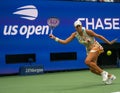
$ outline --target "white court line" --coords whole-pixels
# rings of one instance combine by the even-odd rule
[[[120,93],[120,91],[116,92],[110,92],[113,93]]]

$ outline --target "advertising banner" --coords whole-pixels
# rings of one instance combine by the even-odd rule
[[[52,33],[56,36],[62,39],[66,39],[71,33],[75,31],[75,29],[73,25],[74,21],[78,19],[82,22],[84,28],[93,30],[95,32],[104,36],[109,40],[111,40],[120,36],[120,14],[119,12],[120,8],[120,4],[116,3],[109,3],[87,2],[76,2],[60,1],[28,0],[20,1],[22,0],[1,0],[0,3],[0,74],[9,73],[16,73],[19,71],[19,67],[25,65],[29,61],[25,61],[20,63],[17,63],[19,59],[13,59],[17,62],[15,64],[7,63],[6,62],[6,55],[10,55],[35,54],[35,58],[34,56],[35,61],[32,65],[43,65],[45,71],[57,70],[76,69],[80,69],[87,68],[87,67],[84,62],[84,60],[86,56],[86,52],[84,46],[79,44],[77,40],[78,39],[75,39],[71,42],[69,44],[65,45],[60,44],[49,38],[49,34],[51,33],[51,28],[48,23],[48,19],[52,18],[56,18],[59,20],[59,24],[56,25]],[[72,53],[74,53],[76,57],[70,60],[67,57],[67,60],[55,60],[51,60],[52,53],[63,53],[67,54],[64,56],[72,55]],[[51,24],[56,24],[57,21],[53,20],[52,19]],[[104,42],[98,39],[99,43],[104,43]],[[120,42],[119,38],[117,42]],[[61,54],[58,56],[62,56]],[[30,59],[32,58],[27,58]]]

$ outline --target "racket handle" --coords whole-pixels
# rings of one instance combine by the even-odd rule
[[[52,28],[50,34],[54,33],[53,32],[53,29]]]

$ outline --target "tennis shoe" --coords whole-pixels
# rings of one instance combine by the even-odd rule
[[[101,73],[103,80],[101,81],[106,82],[108,78],[108,72],[104,71]]]
[[[113,83],[111,82],[116,79],[116,76],[115,75],[111,75],[111,77],[109,77],[105,83],[105,84],[109,85]]]

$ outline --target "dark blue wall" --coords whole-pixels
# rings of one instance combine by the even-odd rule
[[[88,2],[90,3],[84,2],[67,2],[51,1],[29,0],[23,0],[25,1],[17,0],[1,0],[0,7],[0,74],[5,74],[18,73],[19,71],[20,66],[29,65],[29,63],[24,62],[12,64],[6,64],[6,55],[27,54],[34,54],[36,55],[35,59],[37,60],[31,64],[34,65],[43,65],[46,72],[47,71],[61,70],[76,69],[81,69],[86,68],[88,67],[84,64],[84,60],[86,56],[85,47],[84,49],[83,45],[80,45],[76,39],[74,40],[70,43],[66,45],[64,45],[57,43],[49,38],[48,36],[50,32],[50,28],[49,28],[47,23],[47,19],[51,17],[55,17],[59,18],[60,22],[60,23],[54,30],[54,35],[60,38],[64,39],[68,37],[71,33],[75,31],[73,24],[75,20],[79,18],[83,24],[84,27],[94,30],[97,33],[101,34],[107,38],[107,39],[111,40],[119,36],[120,30],[120,14],[119,12],[120,8],[120,4],[114,3],[98,3]],[[50,60],[50,53],[62,53],[67,53],[74,52],[78,55],[77,56],[76,60],[66,60],[54,61],[54,62]],[[32,12],[29,15],[15,14],[16,11],[20,11],[21,10],[26,10],[25,14],[28,14],[27,11]],[[28,6],[26,5],[31,5],[32,7],[23,8],[23,6]],[[26,17],[27,16],[27,18],[34,18],[32,19],[27,19],[22,17]],[[97,40],[102,43],[104,43],[100,40]],[[32,9],[33,11],[29,11],[29,9]],[[30,29],[31,25],[33,27]],[[120,42],[120,40],[117,41]]]

